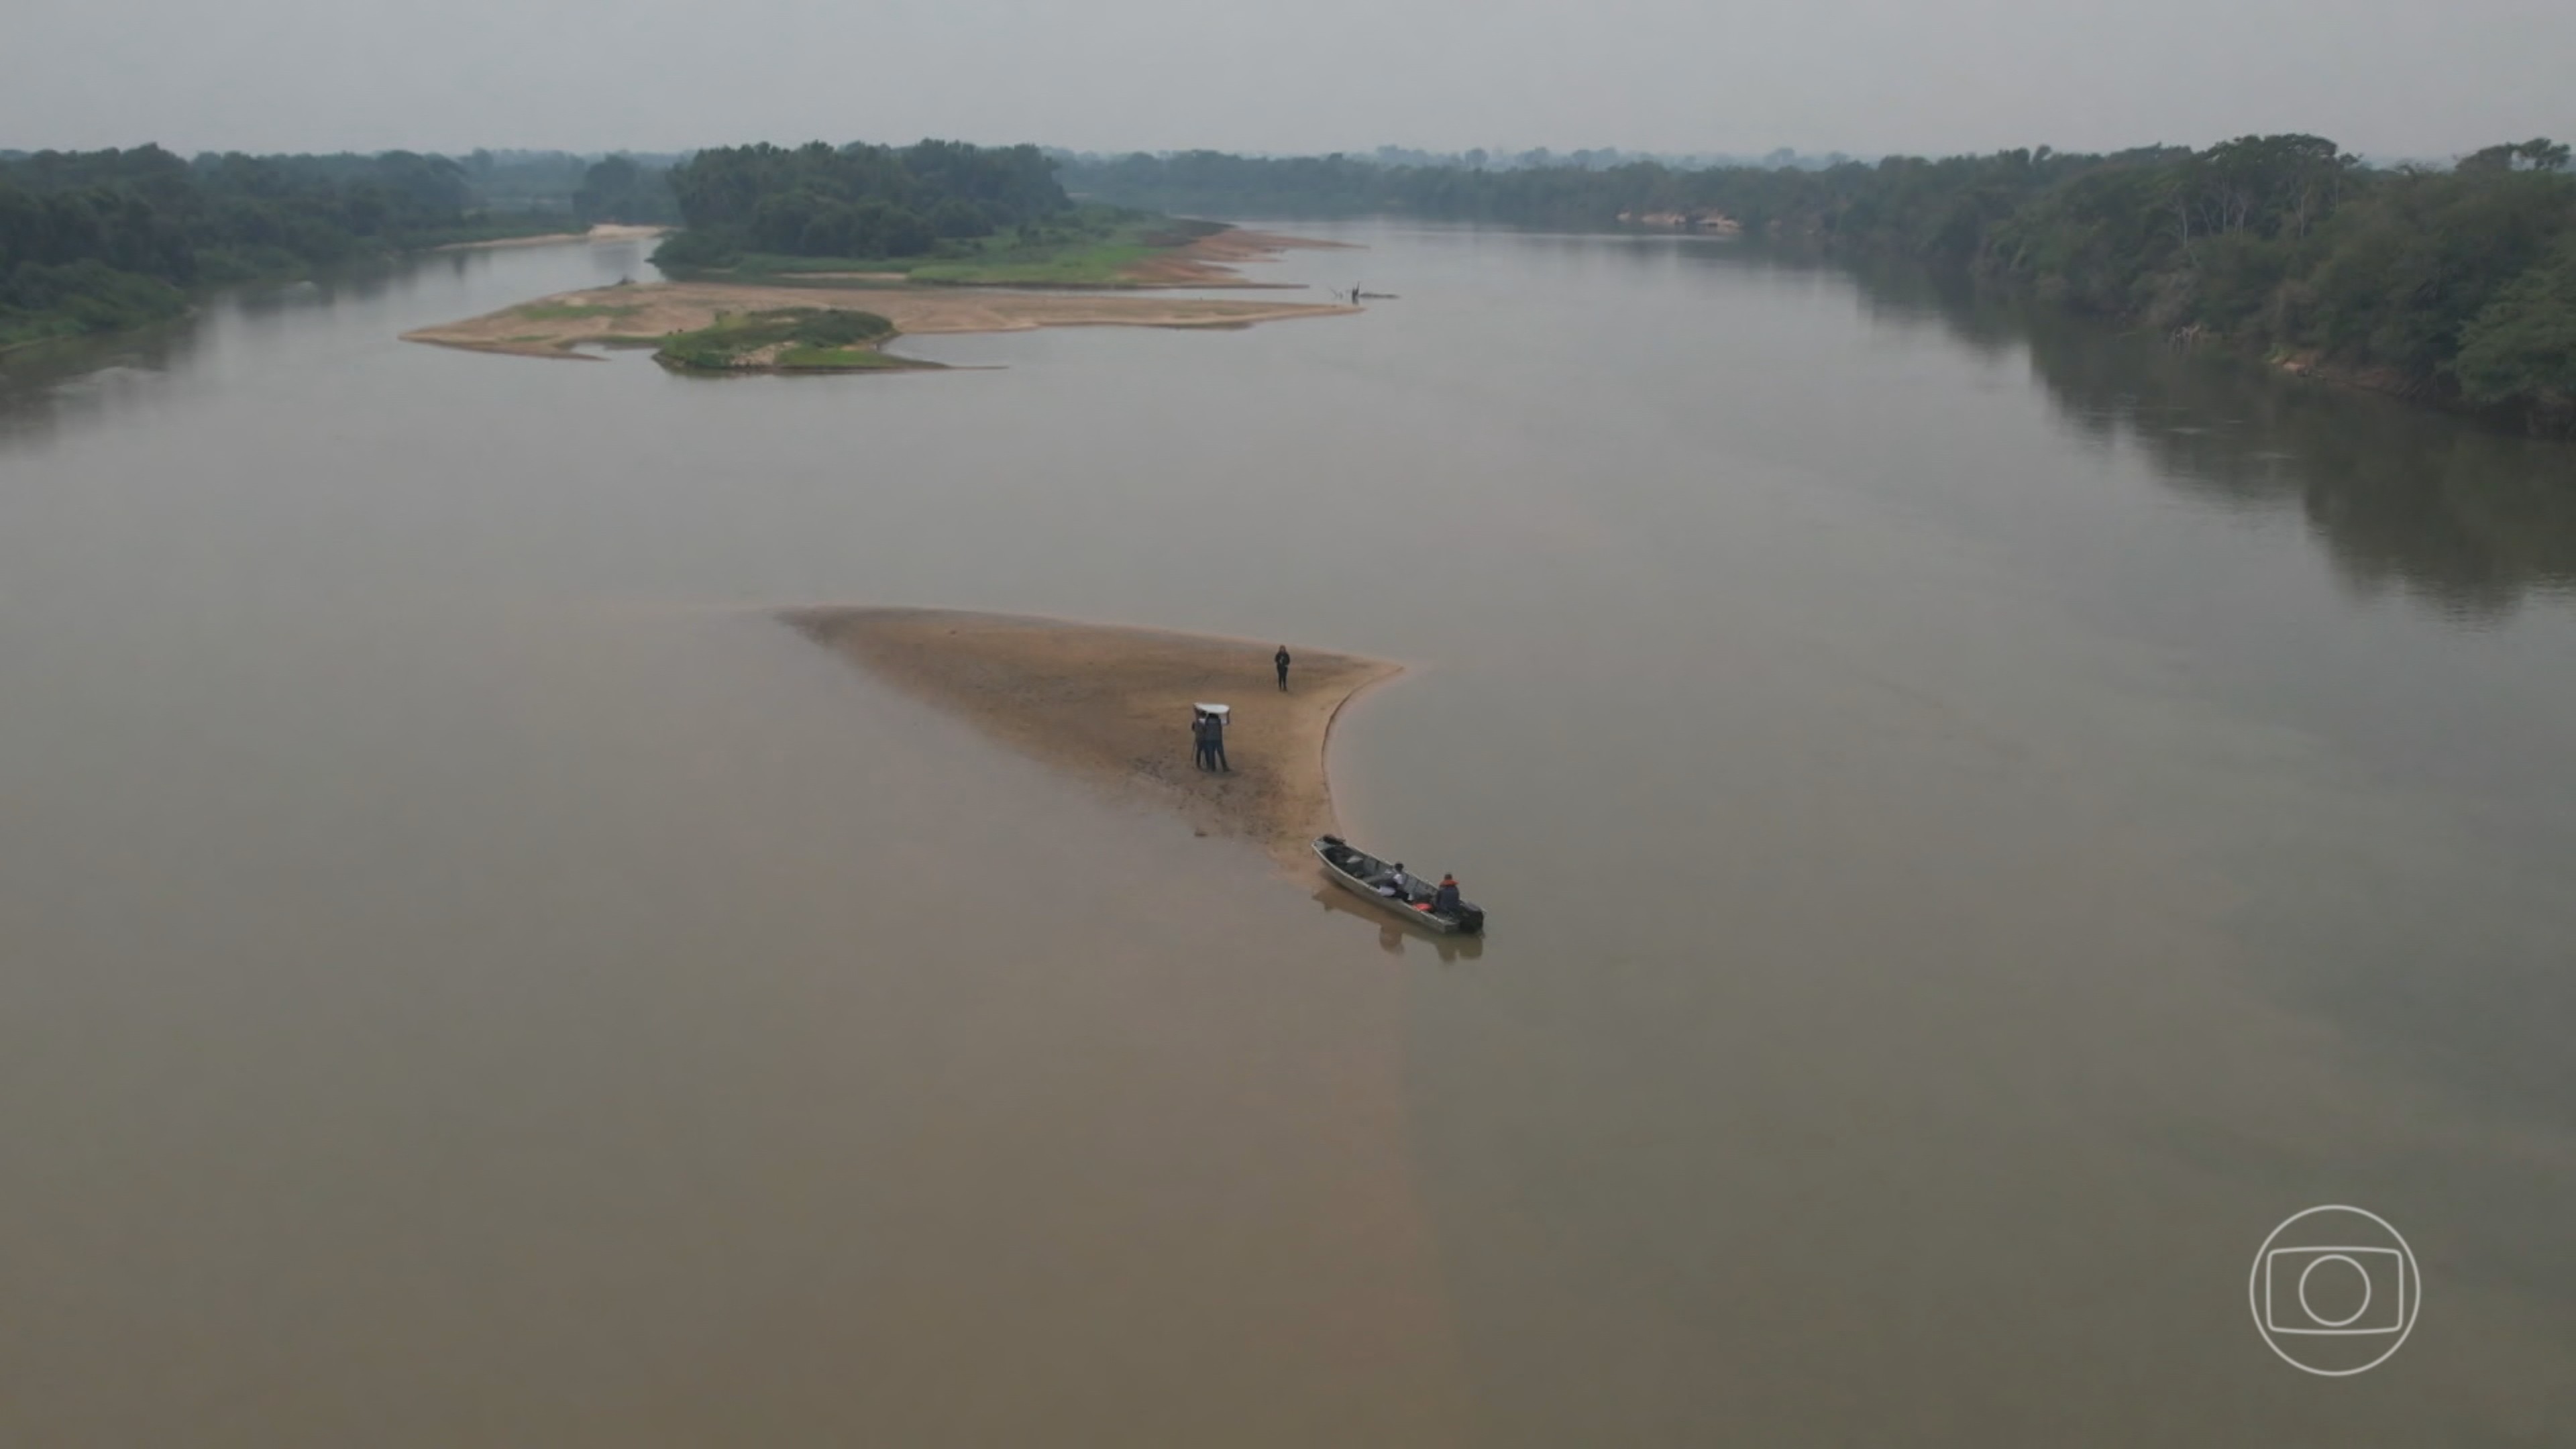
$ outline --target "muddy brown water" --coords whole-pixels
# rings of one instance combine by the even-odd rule
[[[1104,330],[917,341],[972,374],[717,381],[400,345],[399,331],[646,269],[634,244],[450,254],[379,277],[238,297],[69,379],[13,359],[0,438],[0,1440],[22,1445],[2563,1443],[2576,1434],[2576,465],[2567,451],[2091,329],[1710,243],[1351,226],[1369,252],[1294,253],[1262,275],[1401,294],[1363,316],[1216,335]],[[1495,923],[1480,950],[1401,933],[1258,857],[1014,759],[763,618],[807,602],[946,604],[1205,630],[1405,660],[1336,735],[1335,792],[1357,839],[1465,883]],[[2247,1273],[2274,1224],[2319,1202],[2367,1206],[2406,1233],[2423,1275],[2417,1329],[2385,1365],[2336,1381],[2285,1366],[2254,1331]]]

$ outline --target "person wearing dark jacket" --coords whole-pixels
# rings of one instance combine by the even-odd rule
[[[1196,768],[1203,770],[1214,768],[1214,722],[1211,716],[1200,714],[1194,717],[1191,728],[1194,739],[1194,763]]]
[[[1230,765],[1227,760],[1224,742],[1225,716],[1209,715],[1206,724],[1207,746],[1213,768],[1222,772],[1230,772]]]
[[[1278,687],[1281,692],[1286,692],[1289,669],[1292,661],[1287,647],[1283,645],[1278,648],[1273,660],[1277,675]]]
[[[1436,891],[1433,906],[1435,912],[1446,915],[1454,915],[1460,910],[1462,903],[1460,889],[1453,875],[1445,873]]]

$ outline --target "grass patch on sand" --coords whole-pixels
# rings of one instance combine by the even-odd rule
[[[1093,288],[1136,286],[1130,267],[1224,229],[1224,224],[1186,220],[1104,206],[1088,206],[984,237],[945,239],[923,254],[892,257],[826,257],[741,251],[710,267],[656,257],[672,276],[733,283],[859,289],[901,286],[907,281],[944,285],[1025,286]]]
[[[910,360],[894,357],[872,348],[834,348],[795,346],[781,349],[772,364],[783,370],[828,370],[905,369],[927,365]]]
[[[733,285],[860,291],[894,289],[908,285],[908,273],[930,259],[917,257],[904,259],[803,257],[761,253],[742,253],[722,269],[694,268],[669,269],[673,277]]]
[[[1074,249],[1053,249],[1042,254],[1014,255],[1007,253],[971,261],[933,262],[914,268],[911,274],[915,281],[957,285],[1109,286],[1132,285],[1124,276],[1128,268],[1152,255],[1156,248],[1139,241],[1114,240]]]
[[[1228,229],[1226,225],[1102,207],[1083,207],[1068,218],[982,240],[973,256],[929,259],[911,270],[913,280],[934,284],[1100,288],[1139,286],[1131,269],[1162,254]]]
[[[602,317],[627,317],[642,309],[638,305],[622,305],[531,304],[514,309],[516,315],[534,321],[544,321]]]
[[[887,356],[877,346],[897,334],[893,323],[878,314],[845,309],[793,307],[722,315],[709,327],[664,337],[656,353],[657,361],[682,370],[709,372],[761,370],[792,371],[834,371],[921,368],[935,365]]]

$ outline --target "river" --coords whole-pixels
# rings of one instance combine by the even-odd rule
[[[1101,329],[908,341],[972,373],[718,380],[410,346],[398,332],[649,269],[635,243],[438,254],[377,275],[232,296],[90,372],[0,386],[0,1361],[0,1440],[24,1445],[1371,1444],[2563,1444],[2576,1426],[2576,451],[2083,324],[1715,242],[1349,225],[1262,275],[1397,294],[1360,315],[1218,333]],[[1460,877],[1494,922],[1479,950],[1398,933],[1237,843],[1095,796],[857,674],[766,618],[775,606],[842,602],[990,608],[1227,633],[1405,661],[1335,735],[1335,795],[1355,839]],[[2317,1203],[2365,1206],[2402,1231],[2421,1271],[2416,1331],[2375,1370],[2328,1380],[2282,1363],[2249,1318],[2248,1272],[2277,1222]]]

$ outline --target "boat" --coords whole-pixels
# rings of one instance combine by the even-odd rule
[[[1337,835],[1323,835],[1312,841],[1312,849],[1328,874],[1338,884],[1390,912],[1440,934],[1477,934],[1484,928],[1484,911],[1463,899],[1455,913],[1434,911],[1435,890],[1430,883],[1408,877],[1410,887],[1402,897],[1385,893],[1381,889],[1392,873],[1391,864],[1350,846]]]

